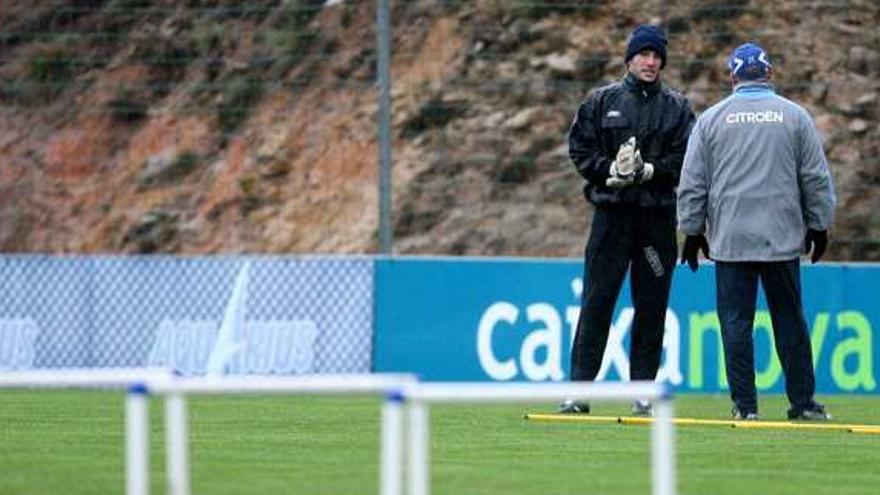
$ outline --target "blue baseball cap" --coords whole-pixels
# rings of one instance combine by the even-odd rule
[[[753,80],[766,78],[772,65],[764,49],[754,43],[745,43],[734,50],[728,59],[728,66],[732,75],[740,80]]]

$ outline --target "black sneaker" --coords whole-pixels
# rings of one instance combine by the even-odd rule
[[[653,411],[652,404],[647,400],[638,400],[633,403],[631,411],[633,416],[638,416],[649,417],[653,416]]]
[[[761,419],[757,412],[749,412],[745,413],[736,406],[732,407],[732,416],[733,420],[738,421],[756,421]]]
[[[569,399],[560,404],[557,410],[557,413],[562,414],[590,414],[590,406],[588,402]]]
[[[797,408],[793,407],[788,410],[787,415],[789,420],[827,421],[832,419],[831,414],[826,411],[824,406],[813,401],[807,408]]]

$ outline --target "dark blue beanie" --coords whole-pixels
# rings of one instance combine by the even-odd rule
[[[628,44],[625,58],[625,62],[629,62],[633,57],[643,50],[650,49],[656,52],[662,58],[661,69],[665,66],[667,55],[666,47],[667,41],[665,34],[658,26],[645,24],[635,28],[630,37]]]

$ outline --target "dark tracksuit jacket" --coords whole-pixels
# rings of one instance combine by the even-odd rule
[[[631,289],[635,313],[632,326],[629,375],[632,380],[651,380],[655,378],[661,356],[665,317],[672,275],[676,259],[676,189],[694,115],[687,99],[681,94],[662,85],[658,80],[650,84],[641,83],[630,73],[622,81],[598,89],[591,93],[578,109],[569,133],[569,155],[576,169],[585,180],[584,193],[587,200],[594,205],[594,214],[585,252],[585,285],[577,331],[572,351],[571,380],[594,380],[600,369],[617,298],[627,270],[631,268]],[[620,145],[634,135],[643,160],[653,164],[655,169],[652,179],[645,183],[617,189],[604,186]]]

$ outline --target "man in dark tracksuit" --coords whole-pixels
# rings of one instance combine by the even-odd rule
[[[675,212],[676,187],[694,116],[687,98],[661,84],[660,73],[666,63],[666,37],[657,26],[643,25],[636,28],[630,37],[625,58],[627,73],[622,81],[594,90],[580,106],[570,130],[569,139],[570,158],[585,181],[585,198],[595,207],[585,254],[585,286],[571,359],[571,379],[575,381],[593,381],[600,370],[615,306],[627,270],[631,271],[631,293],[635,313],[631,331],[630,380],[654,380],[659,368],[669,292],[677,254]],[[564,402],[558,411],[565,413],[589,413],[588,403],[571,399]],[[635,414],[651,415],[651,405],[645,401],[637,401],[632,409]]]
[[[812,261],[817,262],[824,252],[835,203],[833,185],[818,133],[809,114],[797,104],[776,94],[769,82],[772,70],[765,50],[751,42],[738,47],[728,60],[734,93],[705,111],[697,122],[689,142],[678,192],[678,226],[687,236],[682,258],[697,270],[698,245],[708,249],[716,263],[717,306],[723,340],[724,354],[735,419],[758,419],[752,334],[759,279],[764,290],[771,315],[775,345],[785,378],[785,389],[790,402],[789,419],[825,420],[830,417],[823,406],[814,401],[815,383],[810,340],[801,304],[800,257],[802,250],[812,248]]]

